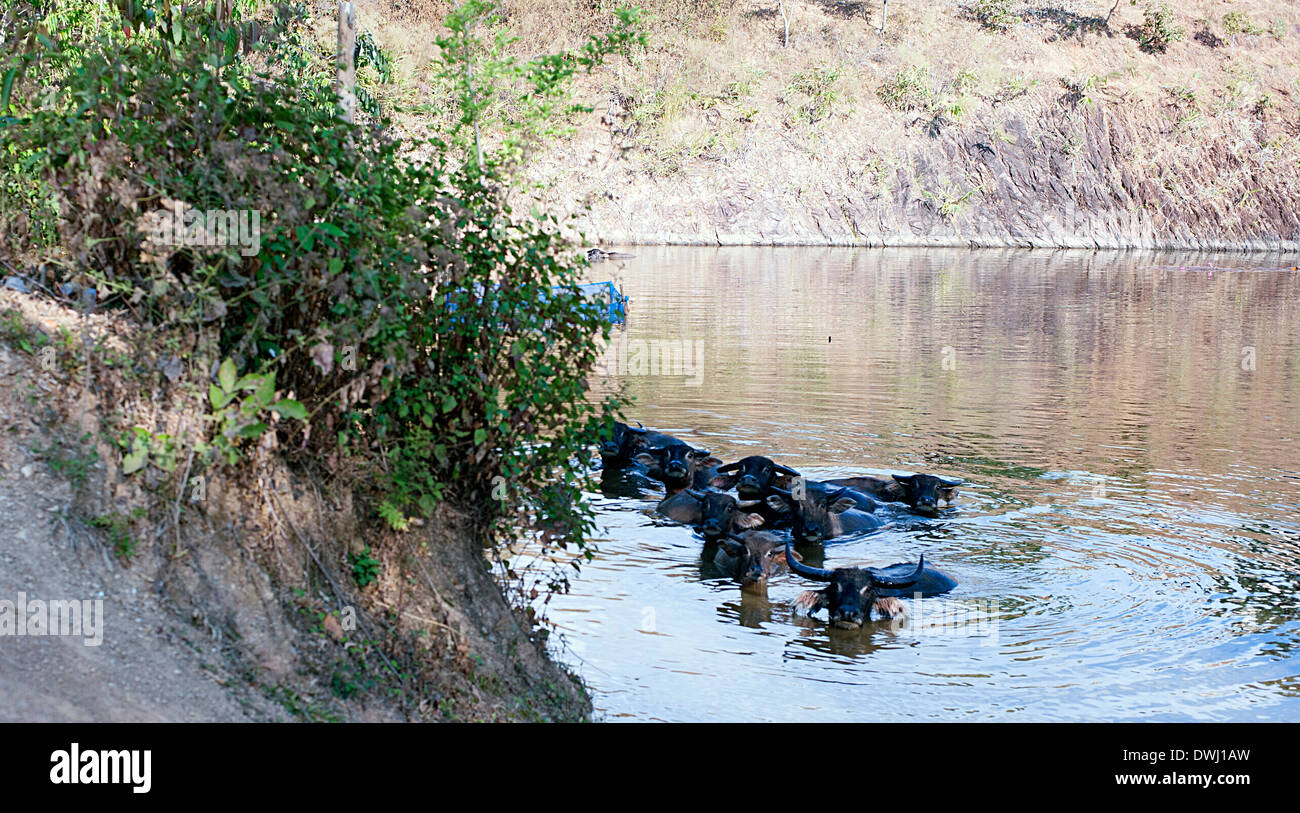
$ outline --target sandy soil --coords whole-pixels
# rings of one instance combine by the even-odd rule
[[[103,640],[99,646],[87,646],[84,637],[0,636],[0,721],[230,721],[284,719],[282,708],[247,690],[226,668],[219,644],[204,631],[185,624],[165,607],[145,569],[124,567],[111,557],[101,532],[85,527],[72,510],[74,488],[66,478],[55,474],[33,449],[48,447],[50,430],[41,423],[40,397],[28,397],[50,387],[27,357],[0,345],[0,513],[6,527],[0,539],[0,600],[17,601],[20,590],[29,600],[103,600]]]

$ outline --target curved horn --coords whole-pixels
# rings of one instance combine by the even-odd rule
[[[938,476],[937,478],[946,485],[953,486],[957,486],[963,484],[964,480],[958,477]]]
[[[887,588],[906,588],[916,583],[920,578],[924,569],[924,556],[922,555],[914,572],[908,576],[899,579],[884,577],[880,576],[881,571],[875,568],[867,568],[868,573],[872,576],[872,580],[877,586]]]
[[[792,547],[792,539],[787,539],[785,545],[785,552],[786,560],[792,572],[814,580],[829,582],[833,577],[833,571],[809,566],[802,563],[794,554]]]
[[[790,491],[774,486],[770,487],[770,491],[783,499],[789,503],[794,503],[793,495]]]
[[[740,467],[740,461],[737,462],[726,464],[716,469],[716,473],[727,473],[735,470]]]
[[[789,467],[778,464],[774,464],[773,467],[775,471],[792,476],[797,477],[802,476],[799,472]]]
[[[634,427],[628,426],[626,431],[639,435],[648,433],[649,430],[645,429],[638,421],[638,427]]]

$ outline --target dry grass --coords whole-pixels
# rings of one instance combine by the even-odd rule
[[[880,0],[794,0],[785,6],[791,18],[789,47],[782,47],[783,24],[774,0],[645,0],[652,46],[629,61],[617,60],[580,82],[579,97],[595,109],[567,142],[535,160],[530,171],[560,205],[617,199],[620,190],[637,183],[669,184],[678,196],[691,198],[691,184],[741,183],[801,200],[812,190],[851,189],[870,197],[888,195],[900,170],[911,171],[917,148],[954,127],[980,133],[991,143],[1008,140],[999,123],[1010,113],[1033,122],[1056,108],[1081,117],[1090,109],[1158,110],[1167,122],[1158,142],[1137,144],[1126,158],[1136,171],[1157,171],[1194,155],[1207,138],[1219,138],[1256,152],[1265,143],[1280,157],[1293,157],[1300,130],[1300,8],[1282,0],[1189,0],[1170,5],[1186,36],[1160,55],[1143,52],[1133,33],[1149,3],[1120,3],[1107,25],[1112,0],[1036,0],[1009,4],[1015,19],[1004,32],[980,23],[973,3],[945,0],[891,2],[887,31],[880,32]],[[396,118],[402,132],[416,133],[441,126],[447,95],[432,79],[433,37],[450,2],[413,1],[363,9],[363,23],[396,58],[398,83],[383,92],[384,102],[404,109]],[[522,57],[574,46],[609,24],[616,0],[503,0],[504,25],[518,38],[512,49]],[[943,204],[969,187],[961,177],[927,190]],[[1059,150],[1070,161],[1084,160],[1077,148],[1067,135]],[[324,35],[330,35],[331,4],[320,4]],[[912,82],[901,104],[894,92],[902,76]]]

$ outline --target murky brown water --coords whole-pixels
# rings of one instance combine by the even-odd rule
[[[854,633],[792,615],[790,601],[810,584],[787,574],[771,583],[766,600],[746,596],[701,563],[702,542],[687,529],[655,524],[647,514],[655,500],[600,496],[602,552],[548,609],[566,641],[557,651],[591,685],[602,719],[723,720],[1300,720],[1300,517],[1300,277],[1295,256],[1210,256],[923,250],[645,248],[634,261],[593,267],[592,280],[615,277],[631,298],[623,342],[697,342],[701,370],[618,368],[612,380],[638,399],[629,416],[711,450],[726,461],[762,452],[813,477],[898,470],[953,474],[967,479],[959,508],[935,520],[916,519],[874,535],[825,547],[827,566],[926,560],[961,582],[951,595],[911,602],[913,622],[899,628],[880,622]]]

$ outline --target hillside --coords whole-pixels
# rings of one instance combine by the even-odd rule
[[[882,33],[882,3],[798,0],[789,5],[789,44],[775,2],[688,3],[656,0],[646,3],[651,33],[648,51],[586,77],[580,98],[595,108],[566,142],[535,161],[532,171],[554,208],[581,211],[590,238],[609,243],[956,245],[1256,249],[1297,248],[1300,234],[1293,201],[1300,199],[1299,8],[1277,0],[1192,0],[1170,4],[1169,20],[1146,24],[1151,2],[1120,2],[1106,0],[892,3]],[[442,4],[365,9],[402,66],[402,101],[417,110],[438,98],[424,71]],[[598,30],[611,3],[507,0],[504,25],[520,36],[515,49],[538,53]]]

